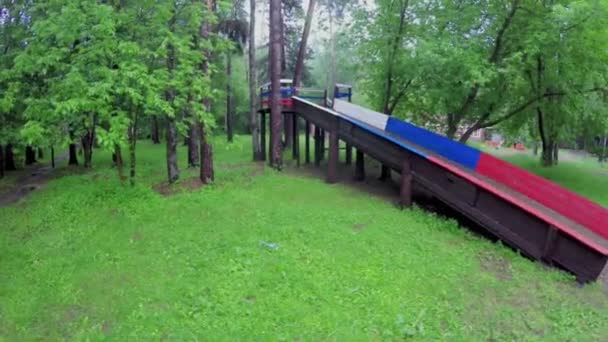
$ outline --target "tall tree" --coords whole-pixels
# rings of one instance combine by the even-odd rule
[[[248,37],[248,24],[245,19],[244,0],[235,0],[229,13],[226,18],[222,18],[219,24],[219,32],[232,43],[225,53],[226,57],[226,104],[225,125],[226,135],[229,142],[233,142],[234,128],[234,114],[235,108],[233,99],[232,78],[232,60],[234,54],[242,55],[244,51],[243,46],[247,41]]]
[[[249,68],[248,71],[249,95],[250,127],[252,138],[252,144],[253,160],[263,160],[262,152],[259,135],[260,129],[257,111],[258,107],[257,100],[258,96],[257,91],[257,77],[255,32],[256,18],[256,0],[250,0],[249,36],[248,63]]]
[[[307,45],[310,32],[312,24],[313,15],[315,10],[316,0],[310,0],[306,15],[304,28],[298,51],[293,78],[293,86],[297,88],[300,84],[304,67]]]
[[[166,138],[166,157],[168,177],[169,184],[179,180],[179,170],[177,156],[177,142],[176,111],[170,111],[166,113],[167,117]],[[166,65],[170,82],[165,92],[166,101],[171,105],[168,109],[174,106],[176,88],[171,84],[175,73],[177,59],[175,47],[172,42],[168,42],[166,55]],[[176,30],[177,14],[175,8],[171,8],[171,17],[168,24],[170,33],[174,33]]]
[[[199,130],[201,163],[199,177],[203,184],[208,184],[214,180],[213,157],[213,151],[211,143],[208,138],[210,127],[210,122],[204,118],[209,115],[211,103],[210,93],[201,98],[203,110],[200,120]],[[204,14],[205,14],[200,25],[200,35],[201,39],[209,41],[212,32],[211,24],[217,21],[215,14],[216,8],[216,4],[215,0],[202,0]],[[203,49],[201,65],[201,75],[208,80],[210,76],[210,70],[209,65],[212,53],[212,46],[208,44]]]
[[[281,0],[270,0],[270,17],[269,24],[270,22],[269,66],[271,82],[271,94],[270,98],[271,106],[270,124],[271,128],[270,137],[271,144],[270,148],[271,152],[270,164],[278,170],[282,170],[282,153],[281,140],[282,120],[281,105],[280,101],[281,97],[281,91],[280,86],[283,44],[281,33],[282,29],[281,14]]]

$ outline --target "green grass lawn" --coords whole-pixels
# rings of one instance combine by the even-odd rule
[[[503,340],[602,341],[608,337],[608,298],[598,283],[577,288],[571,276],[533,263],[505,247],[462,230],[454,223],[416,209],[401,211],[388,202],[342,185],[327,186],[322,180],[273,171],[249,162],[251,153],[247,137],[239,137],[236,144],[215,143],[216,183],[206,188],[186,190],[170,196],[159,195],[151,187],[165,179],[164,148],[141,141],[138,152],[138,182],[134,188],[119,182],[107,152],[95,152],[92,172],[55,179],[22,202],[0,209],[0,340],[13,341],[42,340],[286,340],[399,340],[409,337],[419,340]],[[179,161],[186,160],[182,149]]]

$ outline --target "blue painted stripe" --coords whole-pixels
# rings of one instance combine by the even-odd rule
[[[281,95],[284,97],[288,97],[292,96],[295,92],[296,91],[292,88],[281,88]],[[269,91],[262,92],[261,95],[262,96],[270,96],[272,92],[271,90],[267,90]]]
[[[427,158],[427,153],[419,150],[407,144],[403,141],[395,138],[387,134],[381,133],[383,132],[378,129],[365,124],[357,120],[355,120],[343,115],[339,116],[345,120],[350,122],[355,125],[371,133],[384,138],[412,152],[422,157]]]
[[[433,132],[398,119],[392,117],[388,119],[385,130],[399,136],[436,153],[450,160],[458,163],[474,170],[480,157],[480,151]]]
[[[324,97],[322,96],[308,96],[298,95],[299,98],[308,99],[324,99]]]
[[[343,93],[339,92],[335,94],[335,98],[345,98],[350,96],[350,93]]]

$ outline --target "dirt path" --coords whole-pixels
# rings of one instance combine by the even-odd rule
[[[40,188],[49,181],[57,170],[52,168],[51,163],[40,164],[18,171],[23,174],[17,179],[15,183],[6,190],[0,192],[0,207],[8,205],[16,202],[27,195],[31,192]],[[55,158],[55,163],[57,164],[67,159],[67,152],[61,154]]]

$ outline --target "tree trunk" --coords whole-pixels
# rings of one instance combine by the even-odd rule
[[[227,53],[226,70],[226,75],[227,79],[226,86],[226,114],[225,121],[227,141],[232,143],[233,139],[233,116],[232,93],[231,85],[232,63],[232,58],[231,53]]]
[[[151,119],[151,139],[154,145],[155,144],[160,144],[160,136],[158,119],[156,115],[153,115]]]
[[[69,156],[68,165],[78,165],[77,152],[77,145],[73,143],[72,142],[69,146]]]
[[[263,160],[262,150],[260,142],[260,128],[257,111],[257,100],[258,96],[257,91],[257,76],[256,53],[255,35],[256,15],[256,1],[250,1],[249,45],[248,57],[249,69],[249,84],[250,106],[250,126],[252,137],[252,145],[253,159],[257,161]]]
[[[402,40],[403,31],[405,27],[406,15],[406,10],[408,6],[409,2],[401,3],[399,30],[398,28],[398,34],[391,43],[391,48],[389,51],[389,62],[386,81],[383,107],[383,112],[387,115],[392,116],[391,103],[391,96],[393,89],[393,82],[394,64],[397,52],[400,47],[400,43]],[[380,180],[385,181],[391,179],[391,171],[389,167],[383,164],[382,163]],[[333,44],[334,44],[332,40],[332,50],[334,49]],[[330,28],[331,26],[331,19],[330,21]]]
[[[195,168],[199,166],[199,139],[198,135],[199,131],[198,123],[196,118],[192,118],[194,122],[189,125],[188,138],[188,168]]]
[[[553,152],[554,142],[550,139],[550,135],[546,131],[545,126],[544,115],[542,107],[542,101],[539,100],[536,107],[537,115],[537,122],[542,149],[541,154],[541,164],[546,167],[552,166],[553,164],[554,153]],[[536,86],[537,95],[541,94],[543,90],[543,84],[542,84],[545,67],[543,57],[539,54],[537,57],[537,81]]]
[[[34,149],[32,146],[28,145],[27,147],[26,145],[25,156],[25,165],[31,165],[35,163],[36,163],[36,154]]]
[[[455,114],[448,114],[447,124],[446,137],[453,140],[455,137],[458,130],[458,125],[454,118]]]
[[[547,167],[553,165],[553,156],[554,158],[553,149],[554,144],[546,134],[544,124],[544,119],[542,110],[539,105],[537,108],[537,120],[539,132],[539,135],[541,139],[541,145],[542,149],[541,154],[541,161],[542,165]]]
[[[38,159],[43,159],[44,157],[43,149],[42,148],[38,148],[37,151],[38,155]]]
[[[281,72],[281,76],[283,76],[283,72],[287,70],[286,58],[285,47],[286,46],[285,42],[286,42],[284,33],[285,29],[283,17],[282,6],[282,2],[285,0],[281,0],[280,3],[281,3],[281,7],[278,12],[278,21],[280,24],[279,28],[280,42],[280,58]]]
[[[304,64],[306,56],[306,52],[307,44],[309,36],[316,3],[316,0],[310,0],[305,20],[305,24],[304,29],[299,47],[295,68],[293,82],[293,87],[297,88],[300,87],[300,84],[304,67]]]
[[[2,179],[3,178],[5,173],[4,156],[4,146],[0,144],[0,179]]]
[[[330,82],[327,88],[329,91],[329,97],[331,101],[332,107],[333,109],[333,104],[335,97],[335,93],[334,89],[337,82],[336,65],[335,37],[334,22],[334,17],[330,7],[329,12],[329,35],[330,35],[329,39],[330,47],[329,46],[330,52],[330,73],[329,71]]]
[[[546,167],[553,166],[554,164],[554,143],[549,141],[548,143],[544,144],[542,149],[541,156],[542,165]]]
[[[136,168],[136,154],[137,132],[137,125],[138,117],[137,113],[132,110],[133,114],[132,122],[130,127],[129,142],[130,166],[130,183],[132,186],[135,184]]]
[[[303,71],[306,54],[306,50],[308,38],[310,33],[311,26],[316,0],[310,0],[309,5],[306,16],[304,29],[298,52],[294,73],[292,86],[296,89],[300,87],[300,84]],[[292,140],[291,138],[294,133],[292,131],[293,123],[292,121],[293,119],[290,115],[286,120],[286,144],[288,147]]]
[[[166,159],[167,163],[168,179],[169,183],[173,183],[178,180],[179,176],[179,172],[177,156],[177,135],[175,121],[173,118],[168,118],[167,122],[166,137]]]
[[[286,56],[285,48],[286,44],[285,31],[285,27],[283,18],[282,5],[282,0],[281,1],[281,7],[278,12],[278,21],[280,24],[279,28],[280,42],[280,73],[279,80],[283,76],[288,77],[288,75],[283,75],[283,73],[287,71]],[[287,149],[287,148],[291,147],[293,138],[293,126],[290,115],[285,116],[281,115],[281,119],[283,123],[282,131],[284,135],[284,140],[282,146]],[[281,93],[281,99],[282,97],[282,91]],[[270,25],[272,26],[272,22]]]
[[[187,155],[188,161],[188,167],[193,168],[198,167],[200,158],[199,151],[199,140],[198,136],[199,132],[198,119],[191,112],[193,105],[193,98],[192,94],[189,94],[187,100],[188,101],[187,106],[186,116],[192,120],[189,125],[187,137],[187,141],[188,151]]]
[[[5,159],[5,170],[8,171],[15,171],[16,169],[16,163],[15,165],[14,155],[11,144],[7,144],[5,148],[5,156],[4,161]]]
[[[179,179],[179,172],[177,154],[177,132],[176,128],[175,117],[167,116],[166,143],[166,157],[168,177],[168,182],[173,183]],[[176,54],[175,47],[170,43],[167,48],[167,69],[171,79],[173,77],[176,61]],[[170,86],[165,95],[167,102],[173,103],[175,95],[175,90]],[[169,24],[169,28],[171,32],[175,31],[176,18],[175,7],[172,10],[172,16]]]
[[[539,145],[537,141],[535,141],[533,147],[533,154],[534,156],[538,156],[538,151]]]
[[[480,129],[478,124],[475,124],[467,129],[459,139],[459,143],[460,142],[464,144],[468,141],[473,133],[479,129]]]
[[[199,177],[203,184],[208,184],[214,180],[213,157],[213,153],[212,146],[208,139],[206,126],[204,122],[200,122],[199,126],[200,152],[200,159],[201,157]],[[203,53],[201,67],[201,72],[203,76],[207,76],[209,73],[209,61],[211,58],[211,52],[206,48]],[[208,20],[204,20],[201,24],[199,33],[202,39],[208,40],[211,28]],[[205,11],[211,13],[215,12],[215,0],[205,0],[203,6]],[[207,97],[202,99],[202,104],[208,112],[210,109],[211,103],[210,98]]]
[[[93,138],[93,134],[92,130],[88,130],[86,134],[82,137],[81,141],[82,143],[84,154],[84,167],[86,168],[90,168],[92,164],[92,160]]]
[[[557,142],[554,142],[553,145],[553,165],[557,165],[559,161],[559,146]]]
[[[280,83],[281,73],[282,47],[283,43],[281,37],[282,26],[281,17],[281,0],[270,0],[270,44],[269,44],[271,88],[271,140],[271,155],[270,162],[273,167],[279,170],[282,170],[282,154],[281,141],[282,119],[281,106],[280,102],[281,96]]]
[[[52,147],[50,148],[51,158],[51,165],[54,170],[55,167],[55,154],[54,147]]]
[[[212,145],[208,141],[205,125],[201,123],[200,128],[201,143],[200,145],[201,161],[201,165],[199,178],[203,184],[211,184],[214,180],[213,157],[213,152]]]
[[[608,136],[604,136],[603,139],[603,145],[602,149],[600,162],[605,162],[607,157],[606,155],[608,142]]]
[[[130,166],[129,179],[131,183],[131,185],[135,185],[135,171],[136,161],[135,150],[137,142],[136,133],[137,135],[137,123],[134,123],[132,127],[131,128],[133,137],[131,137],[131,141],[129,143],[129,150]]]
[[[112,158],[115,166],[116,166],[119,178],[121,181],[124,180],[123,167],[124,164],[123,161],[120,145],[116,144],[114,146],[114,150]]]

